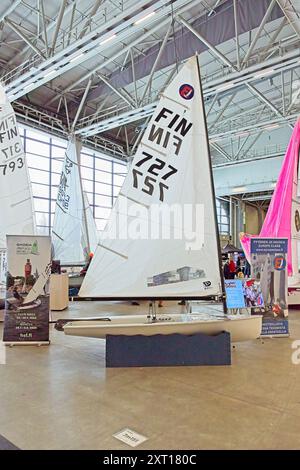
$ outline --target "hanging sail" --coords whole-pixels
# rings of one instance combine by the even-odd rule
[[[264,237],[287,237],[289,241],[288,244],[288,272],[289,276],[299,277],[300,245],[300,212],[299,171],[300,131],[300,118],[296,123],[288,146],[270,205],[259,236]],[[240,241],[247,257],[249,260],[251,235],[243,234]]]
[[[93,216],[92,210],[88,200],[87,193],[83,192],[84,199],[85,221],[87,229],[88,239],[89,244],[91,253],[94,253],[97,247],[99,239],[98,233],[94,217]]]
[[[167,298],[195,298],[203,296],[218,295],[222,293],[219,259],[214,194],[211,172],[205,116],[197,58],[192,58],[183,67],[161,96],[159,103],[145,132],[110,217],[105,230],[84,280],[80,292],[80,296],[108,298]],[[187,213],[192,216],[194,222],[200,218],[199,213],[203,215],[200,226],[194,225],[194,234]],[[203,231],[201,243],[189,243],[189,237],[199,234]]]
[[[5,94],[3,87],[0,84],[0,248],[6,248],[6,235],[29,235],[34,234],[35,228],[34,215],[31,190],[25,156],[21,139],[19,133],[15,113]]]
[[[79,167],[79,160],[81,145],[80,141],[71,135],[69,142],[64,161],[58,191],[52,234],[52,238],[55,258],[60,260],[62,264],[83,264],[86,260],[89,252],[95,248],[97,239],[96,225],[92,223],[92,214],[87,199],[84,200]],[[89,220],[89,228],[87,222]]]

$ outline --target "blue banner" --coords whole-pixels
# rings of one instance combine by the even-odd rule
[[[262,336],[278,336],[289,335],[287,294],[287,262],[288,242],[288,238],[251,238],[251,269],[252,277],[259,283],[263,299],[264,307],[260,310],[263,314]]]
[[[245,308],[245,300],[243,288],[243,281],[241,280],[225,280],[225,284],[226,298],[227,308]]]

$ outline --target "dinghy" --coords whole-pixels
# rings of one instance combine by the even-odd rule
[[[90,252],[95,250],[98,243],[98,236],[96,227],[89,202],[87,197],[83,190],[79,164],[80,158],[81,143],[74,136],[70,136],[68,145],[64,161],[58,190],[52,234],[53,250],[55,259],[59,259],[62,265],[67,266],[84,266]],[[80,287],[82,283],[83,277],[78,273],[74,273],[69,280],[69,285],[75,287]]]
[[[67,322],[63,327],[65,334],[70,335],[103,338],[107,335],[193,334],[201,332],[212,336],[224,330],[231,333],[233,341],[243,341],[257,338],[261,331],[261,316],[227,316],[222,271],[212,174],[198,60],[196,56],[188,61],[162,94],[158,105],[147,127],[110,217],[105,230],[83,282],[79,296],[107,300],[146,299],[152,302],[159,299],[180,300],[218,299],[223,304],[223,316],[219,319],[204,320],[200,314],[155,314],[155,309],[148,315],[134,315],[114,316],[90,320],[79,319]],[[156,217],[158,210],[161,217]]]

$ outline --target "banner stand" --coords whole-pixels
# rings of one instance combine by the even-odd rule
[[[5,307],[5,312],[3,334],[3,342],[6,346],[23,345],[34,345],[38,346],[50,344],[49,331],[49,277],[51,269],[51,240],[49,236],[13,235],[7,235],[7,271]]]

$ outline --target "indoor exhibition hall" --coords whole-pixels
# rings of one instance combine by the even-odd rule
[[[0,450],[15,451],[2,456],[37,456],[33,451],[68,451],[96,457],[95,463],[133,467],[139,464],[198,464],[205,451],[267,451],[300,450],[300,0],[0,0]]]

